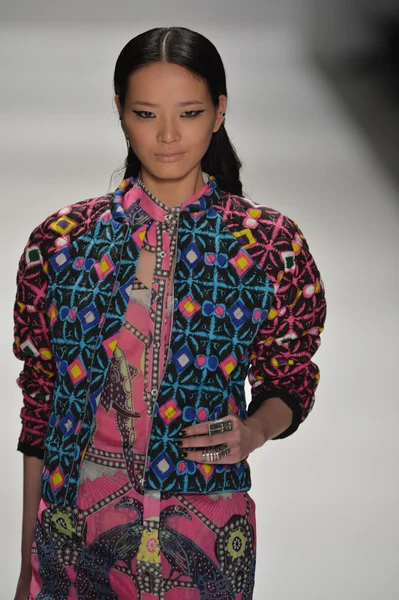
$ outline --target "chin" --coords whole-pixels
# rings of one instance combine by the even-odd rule
[[[194,167],[189,167],[181,160],[174,162],[161,162],[156,160],[155,164],[151,164],[151,167],[147,169],[149,173],[154,174],[154,176],[161,175],[161,173],[163,177],[167,176],[176,177],[182,177],[188,174],[192,171]]]

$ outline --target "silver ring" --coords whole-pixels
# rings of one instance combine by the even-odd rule
[[[233,420],[231,419],[221,419],[214,421],[210,421],[208,425],[208,432],[210,436],[213,435],[226,432],[227,431],[232,431],[233,429]]]
[[[226,444],[222,444],[211,449],[205,450],[202,451],[202,461],[209,463],[210,462],[214,462],[223,458],[227,457],[231,452],[231,448]]]

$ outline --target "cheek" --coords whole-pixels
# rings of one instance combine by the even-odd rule
[[[133,127],[135,128],[130,128],[129,133],[129,137],[134,150],[143,151],[150,148],[153,143],[153,134],[147,130],[143,127]]]
[[[213,134],[211,129],[207,128],[202,125],[198,131],[194,131],[188,134],[187,138],[188,142],[188,146],[194,151],[199,153],[203,155],[208,148]]]

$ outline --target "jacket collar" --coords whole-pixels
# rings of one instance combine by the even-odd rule
[[[214,176],[205,174],[207,181],[201,189],[197,191],[194,195],[188,198],[181,204],[174,207],[169,207],[153,195],[144,185],[141,178],[140,172],[137,177],[130,177],[123,180],[115,191],[110,202],[110,209],[112,217],[116,221],[124,223],[129,221],[129,217],[126,213],[127,209],[132,210],[134,204],[138,204],[154,219],[163,222],[168,213],[177,215],[180,211],[195,212],[203,211],[218,203],[218,201],[225,193],[221,191]]]

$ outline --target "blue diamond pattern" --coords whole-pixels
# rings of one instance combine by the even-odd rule
[[[202,259],[203,261],[203,255],[195,242],[191,242],[181,253],[182,258],[189,268],[195,268]]]
[[[98,324],[100,320],[100,316],[93,302],[90,305],[79,311],[77,315],[81,322],[83,331],[86,331],[94,327]]]
[[[194,356],[193,355],[186,344],[185,344],[173,355],[172,359],[174,362],[179,373],[183,372],[187,367],[191,365],[194,360]]]
[[[66,247],[61,250],[57,252],[52,256],[50,257],[49,261],[57,273],[61,272],[71,264],[72,260],[68,247]]]
[[[169,476],[174,469],[174,465],[172,461],[165,450],[156,457],[152,466],[155,473],[158,478],[161,482]]]
[[[227,310],[227,313],[230,317],[235,327],[237,328],[247,321],[251,316],[252,313],[249,311],[241,300],[239,300]]]
[[[73,416],[72,412],[68,410],[68,412],[64,418],[60,420],[58,425],[62,432],[63,432],[64,438],[67,438],[71,436],[75,429],[76,425],[76,420]]]

